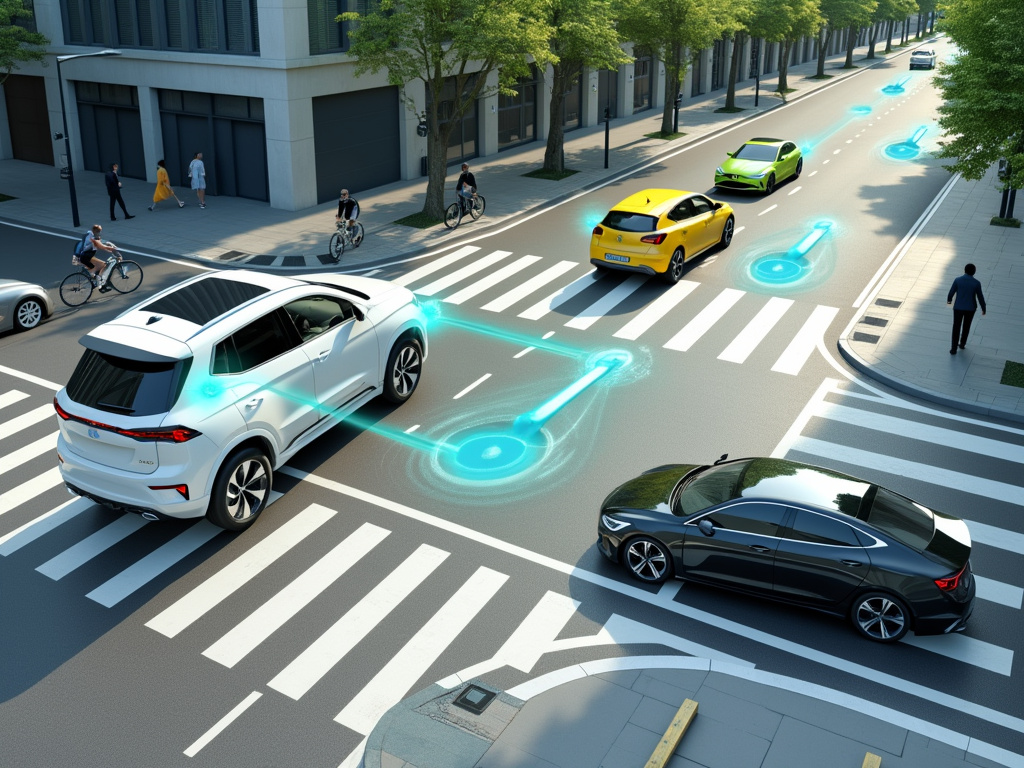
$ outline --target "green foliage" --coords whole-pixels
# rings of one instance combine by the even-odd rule
[[[18,69],[18,62],[42,61],[45,53],[42,47],[48,45],[49,40],[40,33],[30,31],[16,23],[20,19],[28,19],[32,17],[32,12],[25,8],[22,0],[0,0],[0,85],[4,82],[14,69]]]
[[[815,34],[822,20],[818,5],[818,0],[759,0],[749,24],[751,36],[764,38],[767,42],[782,42],[788,40],[792,41],[804,36]]]
[[[1008,360],[1005,363],[1000,383],[1004,385],[1020,387],[1024,388],[1024,364]]]
[[[878,0],[820,0],[820,11],[825,23],[835,30],[840,30],[855,24],[859,26],[864,26],[868,25],[878,4]]]
[[[1024,38],[1024,0],[970,0],[945,7],[946,15],[942,28],[961,51],[952,61],[940,63],[937,80],[946,103],[939,107],[939,124],[947,139],[940,142],[939,157],[951,161],[946,168],[972,180],[980,180],[992,165],[1005,156],[1010,162],[1012,173],[1007,185],[1018,190],[1024,187],[1024,60],[1021,54],[1021,42]]]

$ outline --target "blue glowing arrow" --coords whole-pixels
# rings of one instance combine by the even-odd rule
[[[832,222],[822,221],[815,224],[811,232],[795,245],[786,251],[786,256],[790,258],[795,258],[805,256],[818,241],[828,233],[832,226]]]

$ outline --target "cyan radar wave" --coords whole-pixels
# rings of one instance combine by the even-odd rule
[[[920,126],[911,137],[902,142],[897,142],[887,145],[884,151],[887,157],[898,160],[911,160],[915,158],[920,154],[921,148],[919,143],[927,132],[927,126]]]
[[[815,265],[808,255],[814,247],[832,228],[832,222],[822,221],[815,224],[811,231],[784,253],[771,253],[758,257],[750,264],[749,271],[750,276],[760,283],[773,286],[796,283],[805,279],[813,273]]]

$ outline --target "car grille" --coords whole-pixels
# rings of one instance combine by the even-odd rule
[[[737,179],[740,177],[730,177],[730,180],[724,180],[716,182],[716,186],[730,188],[745,189],[755,185],[753,182],[734,180],[731,179]]]

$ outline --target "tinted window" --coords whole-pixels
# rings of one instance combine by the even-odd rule
[[[167,363],[148,363],[103,354],[87,349],[67,384],[66,391],[71,400],[85,406],[115,413],[133,416],[147,416],[166,413],[174,404],[191,364],[191,359]]]
[[[790,531],[786,534],[786,538],[806,542],[838,546],[859,546],[860,542],[851,526],[823,515],[804,510],[798,509]]]
[[[610,211],[602,222],[603,225],[613,229],[629,232],[653,232],[657,226],[657,218],[650,215],[617,211]]]
[[[777,147],[771,145],[749,144],[745,144],[734,154],[734,158],[757,161],[770,162],[776,160],[777,151]]]
[[[268,291],[266,288],[236,281],[212,277],[185,286],[140,308],[146,311],[176,317],[200,325],[204,325],[213,319]]]
[[[285,311],[297,330],[302,340],[306,341],[354,317],[354,310],[352,304],[346,300],[323,296],[313,296],[292,302],[285,306]]]
[[[716,511],[702,518],[710,520],[716,527],[731,530],[747,533],[774,537],[778,535],[779,528],[785,515],[786,508],[781,505],[774,504],[740,503]]]
[[[694,215],[699,215],[710,212],[712,211],[712,207],[709,201],[705,198],[697,196],[699,197],[690,198],[694,208]]]
[[[297,344],[299,340],[294,327],[279,309],[254,321],[217,345],[214,352],[213,374],[230,374],[243,372],[256,367],[286,352]]]
[[[668,218],[674,221],[680,221],[689,218],[693,216],[693,209],[689,199],[682,201],[674,207],[672,211],[668,214]]]
[[[789,142],[784,144],[781,150],[782,154],[788,154],[795,150],[796,148],[795,144]]]
[[[919,551],[923,551],[931,540],[934,529],[934,520],[931,512],[909,500],[879,486],[867,518],[868,523],[899,541]]]
[[[707,468],[685,485],[680,494],[678,505],[681,515],[690,515],[733,498],[735,494],[735,490],[748,462],[737,462]]]

